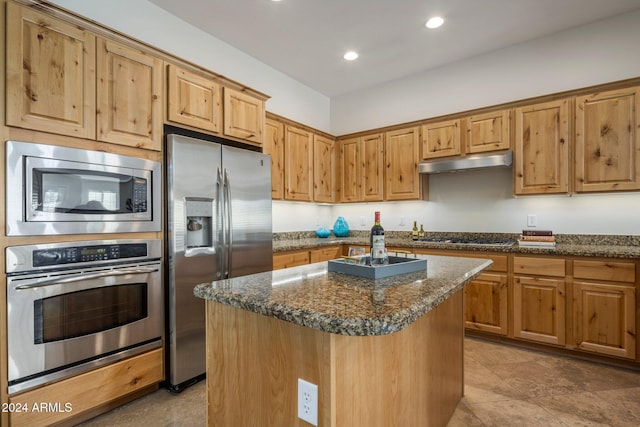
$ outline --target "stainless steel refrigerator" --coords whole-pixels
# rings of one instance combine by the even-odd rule
[[[167,134],[166,167],[167,237],[166,247],[167,283],[167,387],[175,393],[202,378],[205,372],[205,318],[204,301],[192,295],[194,286],[200,283],[272,270],[272,217],[270,157],[259,153],[175,134]]]

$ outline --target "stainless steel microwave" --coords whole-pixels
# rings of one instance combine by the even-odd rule
[[[161,231],[161,164],[152,160],[96,151],[17,141],[6,141],[6,195],[7,199],[6,230],[9,236]]]

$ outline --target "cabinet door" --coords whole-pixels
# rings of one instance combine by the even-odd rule
[[[515,169],[515,179],[514,190],[517,195],[536,194],[568,193],[569,119],[569,99],[556,101],[519,108],[515,110]]]
[[[313,161],[312,156],[313,134],[309,131],[286,125],[285,130],[285,199],[289,200],[306,201],[311,201],[313,194],[313,171],[312,173]]]
[[[465,287],[465,327],[471,329],[494,333],[500,335],[507,335],[508,329],[507,311],[508,303],[508,293],[507,278],[506,274],[495,274],[483,273]]]
[[[565,321],[565,280],[534,277],[523,277],[515,276],[514,281],[514,336],[517,337],[549,344],[564,345],[566,328]]]
[[[362,165],[360,148],[361,142],[361,138],[352,138],[339,141],[339,161],[338,165],[339,171],[339,198],[340,202],[353,202],[362,201]]]
[[[420,185],[418,169],[419,150],[418,127],[386,132],[385,137],[385,160],[386,164],[385,179],[385,200],[414,200],[420,198]]]
[[[224,134],[256,143],[262,144],[263,140],[263,131],[265,119],[265,108],[264,101],[242,92],[226,87],[224,89]]]
[[[263,153],[271,155],[271,177],[272,199],[276,200],[280,200],[284,199],[284,177],[285,173],[284,156],[284,124],[275,120],[267,119],[265,123],[265,136],[263,148]]]
[[[592,352],[631,359],[635,359],[636,342],[635,311],[636,313],[635,287],[602,283],[575,281],[573,285],[574,299],[574,323],[576,344],[578,348]]]
[[[220,132],[220,124],[222,120],[221,95],[220,85],[212,77],[205,77],[188,71],[171,64],[167,66],[168,80],[167,120],[213,132]]]
[[[384,134],[375,134],[362,137],[361,142],[362,176],[362,201],[383,201],[384,175]]]
[[[428,124],[422,126],[422,138],[421,151],[423,160],[441,157],[461,155],[460,132],[460,120],[452,120],[450,121]]]
[[[511,148],[510,139],[510,110],[501,110],[499,111],[476,115],[465,118],[466,153],[478,153],[499,150],[505,150]]]
[[[309,263],[321,262],[335,259],[340,258],[341,254],[341,247],[339,246],[324,247],[326,248],[313,249],[309,251]]]
[[[579,192],[600,191],[624,191],[640,189],[640,87],[634,87],[626,89],[599,93],[576,98],[576,123],[575,190]]]
[[[161,151],[162,147],[162,128],[163,124],[162,111],[162,61],[136,49],[108,40],[98,39],[97,58],[97,106],[98,140],[106,142]]]
[[[95,37],[91,33],[75,26],[39,13],[34,10],[19,6],[12,2],[7,2],[6,77],[6,117],[7,125],[95,140]]]
[[[310,259],[309,255],[309,251],[305,250],[300,251],[296,251],[281,253],[273,254],[273,269],[275,270],[308,264]]]
[[[313,158],[313,200],[317,202],[335,202],[335,149],[333,140],[319,135],[314,135],[313,147],[314,151]]]

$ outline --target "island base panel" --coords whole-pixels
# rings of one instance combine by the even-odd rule
[[[309,426],[297,417],[297,379],[301,378],[318,386],[319,426],[347,426],[351,425],[382,426],[397,425],[418,426],[446,426],[463,394],[463,336],[462,295],[460,291],[404,329],[391,335],[357,337],[331,334],[207,300],[207,421],[210,426],[252,426],[259,420],[262,426]]]

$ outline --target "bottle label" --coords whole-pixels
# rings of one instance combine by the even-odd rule
[[[384,251],[385,247],[384,242],[384,235],[373,235],[372,238],[372,257],[375,258],[383,258],[384,256]]]

